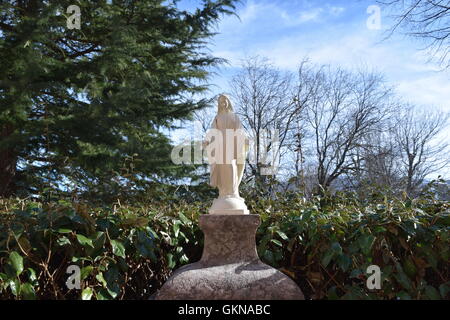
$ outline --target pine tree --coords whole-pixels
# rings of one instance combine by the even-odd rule
[[[222,61],[206,53],[207,40],[215,33],[211,30],[223,14],[233,14],[235,0],[203,0],[195,11],[180,10],[176,1],[151,0],[73,1],[16,0],[0,2],[0,196],[27,191],[38,192],[43,186],[70,183],[81,189],[108,183],[115,178],[142,183],[172,176],[179,171],[170,161],[171,142],[162,129],[172,128],[175,120],[189,118],[194,110],[204,107],[208,103],[205,99],[197,101],[194,96],[207,90],[206,82],[210,67]],[[74,12],[67,13],[67,8],[74,4],[80,8],[80,29],[67,27],[76,22]],[[123,163],[132,163],[131,169],[124,173]]]

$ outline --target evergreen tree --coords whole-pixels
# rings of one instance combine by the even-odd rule
[[[0,196],[26,191],[37,192],[44,186],[69,183],[85,190],[90,186],[112,185],[111,181],[141,184],[173,176],[180,170],[170,162],[170,142],[163,129],[172,129],[175,120],[189,118],[193,110],[199,109],[208,104],[206,100],[197,101],[193,95],[206,91],[209,67],[222,61],[206,52],[206,41],[215,33],[211,30],[222,14],[232,14],[236,0],[203,0],[194,11],[180,10],[176,1],[150,0],[128,0],[96,1],[88,0],[66,1],[19,0],[0,2]],[[76,22],[76,12],[67,11],[68,7],[75,4],[80,8],[80,29],[68,28]]]

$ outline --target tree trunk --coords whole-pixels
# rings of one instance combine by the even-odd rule
[[[1,150],[0,151],[0,197],[6,197],[10,196],[13,192],[14,188],[14,181],[16,172],[17,156],[12,148],[6,148]],[[10,136],[14,131],[13,126],[9,124],[5,124],[1,127],[0,136],[0,141],[2,141],[6,138]]]

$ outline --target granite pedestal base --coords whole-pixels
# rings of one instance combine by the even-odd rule
[[[155,300],[303,300],[304,296],[294,281],[281,272],[261,262],[257,254],[255,240],[255,234],[260,222],[260,217],[256,215],[201,215],[199,221],[199,225],[205,236],[203,256],[199,262],[187,265],[177,270],[168,280],[156,295]]]

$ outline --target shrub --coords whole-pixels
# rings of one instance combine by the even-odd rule
[[[270,201],[266,206],[271,210],[261,213],[263,224],[257,234],[259,255],[268,263],[279,268],[297,281],[307,297],[314,299],[440,299],[449,298],[450,286],[450,240],[450,215],[448,204],[426,200],[420,201],[390,201],[386,200],[382,203],[360,206],[355,201],[352,205],[348,199],[342,199],[324,207],[298,199],[286,201]],[[382,272],[381,289],[371,291],[366,288],[367,268],[371,265],[378,265]]]
[[[0,299],[148,299],[167,279],[173,270],[184,264],[200,260],[203,238],[197,224],[198,215],[207,212],[207,203],[161,202],[133,206],[116,204],[111,207],[91,207],[85,204],[62,201],[41,203],[27,200],[2,199],[0,203]],[[257,249],[262,260],[284,272],[295,280],[309,299],[448,299],[450,290],[449,236],[450,220],[449,204],[428,198],[402,201],[395,199],[363,204],[350,196],[307,200],[296,194],[283,194],[271,199],[252,199],[247,201],[251,212],[261,215],[262,223],[257,232]],[[366,285],[366,270],[369,265],[378,265],[382,272],[381,290],[367,290]],[[66,282],[71,274],[66,272],[71,264],[80,267],[81,289],[68,289]]]

